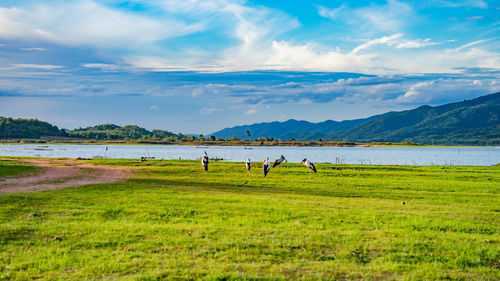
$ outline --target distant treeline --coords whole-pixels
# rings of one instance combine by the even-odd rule
[[[43,136],[48,136],[67,137],[68,135],[65,130],[61,130],[57,127],[45,122],[40,121],[36,119],[16,119],[10,118],[0,117],[0,138],[7,139],[24,138],[37,139]]]
[[[84,128],[80,128],[73,130],[60,129],[56,126],[50,124],[46,122],[35,119],[17,119],[0,117],[0,138],[7,139],[30,139],[51,138],[49,139],[65,138],[99,140],[138,140],[142,139],[161,140],[165,139],[172,140],[178,140],[187,138],[191,139],[191,137],[162,130],[154,130],[150,131],[135,125],[129,125],[121,127],[113,124],[107,124]]]
[[[160,140],[167,139],[171,140],[182,139],[187,137],[181,134],[176,134],[169,131],[161,130],[154,130],[150,131],[144,128],[134,125],[127,125],[122,127],[112,124],[105,124],[84,128],[80,128],[73,130],[68,130],[67,132],[69,137],[100,140],[134,140],[145,139]]]
[[[134,125],[127,125],[122,127],[114,124],[106,124],[71,130],[61,129],[49,123],[35,119],[17,119],[0,117],[0,139],[27,142],[33,142],[38,139],[56,141],[64,141],[75,142],[88,141],[92,142],[99,141],[110,141],[146,143],[166,143],[189,142],[196,142],[200,143],[209,142],[228,142],[241,141],[237,137],[221,139],[223,138],[208,137],[206,138],[202,135],[196,136],[190,135],[178,134],[168,131],[155,129],[150,131],[144,128]],[[272,143],[273,139],[266,138],[264,141]]]

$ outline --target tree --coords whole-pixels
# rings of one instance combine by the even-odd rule
[[[249,130],[246,130],[246,133],[248,137],[251,137],[251,134]]]

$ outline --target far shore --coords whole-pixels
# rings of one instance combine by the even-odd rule
[[[246,140],[230,141],[218,141],[206,140],[202,141],[198,140],[194,141],[170,141],[143,139],[144,140],[99,140],[77,139],[5,139],[0,141],[0,144],[9,145],[15,144],[20,145],[161,145],[184,146],[246,146],[250,147],[273,146],[308,147],[461,147],[469,147],[473,148],[478,147],[494,147],[497,145],[481,145],[459,144],[423,144],[407,142],[373,142],[367,143],[339,141],[282,141],[276,140],[268,141],[262,140],[250,141]]]

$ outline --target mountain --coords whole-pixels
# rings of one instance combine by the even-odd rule
[[[398,112],[392,112],[363,119],[350,120],[338,122],[330,120],[318,123],[312,123],[305,121],[289,120],[285,122],[273,122],[252,124],[227,128],[211,134],[219,138],[231,138],[235,136],[241,139],[255,139],[259,137],[266,137],[284,140],[292,138],[303,141],[315,141],[319,138],[332,141],[367,142],[414,142],[424,144],[455,145],[500,145],[500,140],[500,92],[472,99],[433,107],[426,105],[415,109]],[[247,136],[246,130],[250,131],[251,137]]]
[[[251,125],[235,126],[237,127],[228,128],[209,134],[221,139],[236,137],[240,139],[246,139],[253,140],[262,137],[266,137],[284,140],[288,140],[292,138],[298,141],[311,140],[316,140],[319,138],[323,138],[334,133],[339,132],[347,131],[366,122],[384,115],[377,115],[364,119],[346,120],[340,122],[329,120],[323,122],[315,123],[304,121],[300,121],[292,119],[284,122],[272,122],[256,123]],[[247,136],[247,130],[250,132],[251,136]]]
[[[373,119],[347,131],[334,133],[327,136],[325,139],[364,142],[415,142],[423,144],[431,144],[450,145],[454,144],[469,145],[500,145],[500,92],[497,93],[488,95],[469,100],[434,107],[428,106],[422,106],[415,109],[390,114]]]
[[[68,135],[64,130],[57,129],[59,128],[46,122],[40,121],[36,119],[16,119],[10,118],[0,117],[0,138],[8,139],[9,138],[39,138],[43,136],[56,136],[63,137]]]

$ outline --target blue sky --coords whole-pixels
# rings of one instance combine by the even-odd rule
[[[294,118],[313,122],[361,118],[389,111],[409,109],[425,104],[435,105],[462,100],[500,91],[500,2],[483,0],[361,1],[259,1],[203,0],[99,1],[85,0],[65,1],[5,0],[0,2],[0,116],[37,118],[69,129],[105,123],[136,124],[151,129],[156,128],[185,133],[209,133],[229,126]]]

